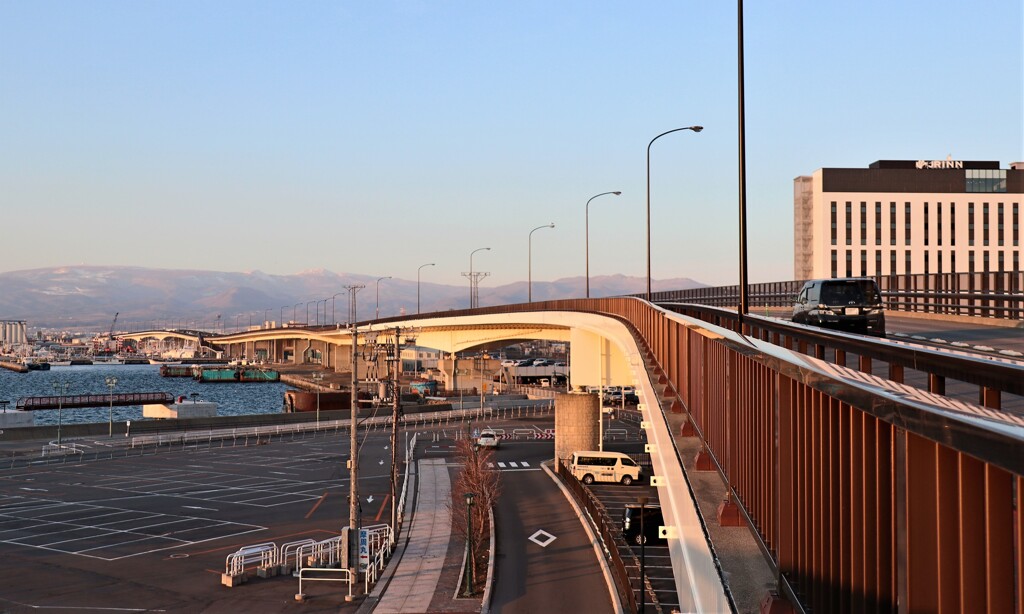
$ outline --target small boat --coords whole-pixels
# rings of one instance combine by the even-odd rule
[[[58,367],[71,366],[73,362],[69,359],[65,360],[53,360],[49,361],[50,367]]]
[[[117,357],[99,357],[93,358],[93,365],[123,365],[124,361]]]

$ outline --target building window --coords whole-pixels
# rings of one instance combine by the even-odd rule
[[[943,225],[942,206],[941,202],[936,204],[936,246],[942,246]]]
[[[1019,245],[1019,207],[1018,203],[1013,203],[1012,208],[1012,245],[1015,247]],[[1014,270],[1020,270],[1016,266]]]
[[[837,250],[831,250],[831,277],[834,278],[838,277]]]
[[[1004,207],[1003,203],[997,203],[997,246],[1004,246]]]
[[[929,258],[929,252],[925,251],[923,255],[924,257],[924,274],[927,275],[930,273]]]
[[[968,203],[968,246],[975,246],[975,208],[974,203]]]
[[[889,238],[891,247],[896,245],[897,228],[896,213],[896,203],[891,201],[890,206],[890,231]]]
[[[975,270],[975,251],[970,249],[969,254],[969,258],[968,273],[974,274]]]
[[[1013,251],[1013,271],[1020,271],[1019,251]]]
[[[911,252],[908,250],[904,252],[905,258],[905,274],[911,274],[912,270]]]
[[[859,275],[863,277],[867,275],[867,254],[866,250],[860,250],[860,271]]]
[[[889,273],[894,276],[897,272],[897,254],[895,250],[890,250],[889,255],[889,261],[890,259],[889,268]]]
[[[880,202],[876,202],[875,205],[874,223],[875,229],[875,245],[879,247],[882,243],[882,211]]]
[[[968,169],[965,171],[966,177],[966,192],[1005,193],[1007,190],[1007,181],[1006,170],[1002,169]]]
[[[1004,252],[999,250],[998,255],[998,272],[1005,272]]]
[[[880,250],[874,250],[875,264],[875,269],[873,275],[882,275],[882,255]]]
[[[860,245],[866,245],[867,221],[867,207],[866,202],[860,202],[860,209],[859,211],[860,215],[859,219],[860,233]]]
[[[853,277],[852,266],[852,253],[850,250],[846,250],[845,255],[845,277]]]
[[[940,276],[943,272],[943,255],[941,251],[937,253],[937,267],[936,271]]]
[[[956,273],[956,252],[954,251],[950,253],[950,272],[954,274]]]
[[[846,235],[845,244],[848,246],[852,245],[852,204],[849,202],[845,202],[845,225]]]
[[[956,243],[956,224],[955,207],[955,203],[950,203],[950,211],[949,215],[950,225],[950,245],[955,247]]]
[[[834,200],[831,203],[831,245],[835,246],[837,243],[837,204]]]
[[[983,203],[982,218],[982,236],[983,246],[989,246],[989,203]]]
[[[904,219],[905,225],[905,245],[908,246],[911,244],[911,203],[906,201],[905,206],[905,215]]]
[[[929,245],[930,224],[929,213],[929,203],[925,202],[923,205],[924,220],[923,224],[924,232],[924,244],[925,246]]]
[[[983,272],[986,273],[990,272],[990,256],[988,251],[983,251]]]

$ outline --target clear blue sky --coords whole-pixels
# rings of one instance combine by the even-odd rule
[[[533,233],[533,279],[550,280],[584,274],[584,204],[596,193],[621,189],[590,204],[591,274],[645,275],[645,159],[648,140],[666,130],[699,123],[707,129],[662,137],[652,149],[653,277],[686,276],[711,284],[735,283],[737,276],[737,142],[736,5],[729,2],[376,1],[372,2],[56,2],[0,0],[0,271],[79,264],[287,273],[318,269],[413,279],[424,262],[424,281],[461,284],[473,248],[492,247],[474,258],[475,269],[492,272],[486,286],[526,280],[529,230],[552,221],[557,227]],[[1021,0],[816,2],[747,2],[745,6],[748,203],[751,282],[792,279],[792,179],[822,167],[863,167],[878,159],[954,159],[1016,161],[1024,159]]]

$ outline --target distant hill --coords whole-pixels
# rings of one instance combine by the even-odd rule
[[[135,267],[71,266],[0,273],[0,319],[26,319],[32,328],[89,329],[102,330],[109,326],[115,312],[119,312],[119,329],[133,321],[141,326],[179,325],[183,320],[212,329],[219,313],[226,330],[268,319],[306,321],[307,303],[310,323],[345,322],[348,311],[346,284],[364,284],[368,286],[359,293],[358,319],[372,319],[375,311],[374,276],[316,270],[290,275],[272,275],[260,272],[222,272],[156,269]],[[394,278],[380,285],[380,313],[382,317],[416,312],[417,282]],[[469,284],[456,286],[423,282],[421,286],[421,312],[467,308]],[[591,277],[591,297],[601,297],[643,293],[646,288],[646,278],[617,275]],[[533,301],[584,297],[585,278],[576,277],[533,283]],[[527,302],[528,289],[525,281],[499,286],[480,286],[481,306]],[[704,287],[701,283],[685,278],[651,281],[654,291]],[[340,292],[334,305],[330,298]]]

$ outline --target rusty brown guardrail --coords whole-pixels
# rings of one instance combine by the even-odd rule
[[[698,318],[673,314],[635,298],[554,301],[427,314],[421,318],[553,310],[604,313],[630,327],[653,369],[663,411],[686,413],[779,573],[780,589],[799,607],[816,611],[960,611],[1021,612],[1024,593],[1024,520],[1015,503],[1024,489],[1024,436],[1019,425],[997,409],[1004,395],[1020,394],[1024,371],[1019,365],[974,359],[932,349],[895,350],[876,359],[889,361],[888,379],[872,375],[870,366],[881,347],[837,333],[784,330],[745,317],[747,339],[730,332],[729,315],[722,310]],[[958,378],[979,387],[979,405],[944,396],[947,378]],[[910,367],[924,373],[928,384],[920,391],[899,383]],[[835,363],[805,358],[784,345],[811,346],[811,357],[832,353]],[[847,353],[859,353],[858,370],[845,367]]]

